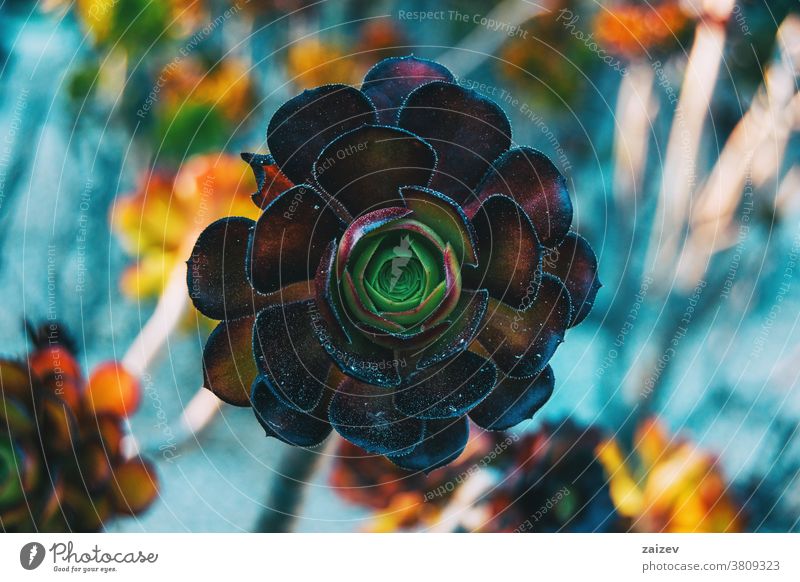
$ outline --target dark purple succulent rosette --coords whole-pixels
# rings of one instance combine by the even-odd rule
[[[526,147],[512,147],[509,119],[494,102],[457,84],[451,72],[435,62],[409,57],[382,60],[369,71],[360,90],[344,85],[328,85],[305,91],[278,108],[266,132],[270,155],[245,154],[260,184],[254,199],[264,212],[256,222],[234,216],[210,225],[199,238],[188,265],[188,289],[199,312],[222,321],[207,340],[204,355],[205,386],[227,403],[252,407],[268,435],[301,447],[319,445],[332,430],[370,453],[384,455],[403,468],[428,471],[455,460],[468,441],[469,418],[482,428],[501,431],[529,418],[547,401],[554,387],[548,362],[567,329],[586,318],[599,288],[596,257],[587,241],[570,231],[572,208],[564,177],[544,154]]]
[[[555,532],[583,533],[620,531],[620,520],[611,498],[609,486],[595,451],[604,438],[602,431],[595,426],[582,427],[568,420],[558,424],[545,423],[534,433],[527,433],[514,442],[493,467],[502,474],[502,481],[479,501],[488,508],[491,516],[480,530],[486,532],[550,533]]]

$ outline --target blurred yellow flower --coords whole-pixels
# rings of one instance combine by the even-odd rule
[[[386,508],[377,513],[375,517],[365,531],[373,533],[392,533],[417,528],[425,528],[433,526],[439,521],[443,508],[438,504],[428,503],[424,496],[423,491],[406,491],[397,493],[389,502]]]
[[[609,439],[598,446],[597,453],[609,480],[611,497],[619,513],[630,520],[632,530],[642,532],[702,532],[713,533],[742,531],[743,525],[740,508],[734,500],[714,457],[697,449],[692,443],[683,440],[669,439],[661,423],[654,418],[640,424],[635,436],[635,451],[630,457],[636,459],[633,463],[627,459],[616,441]]]
[[[117,201],[112,216],[112,224],[127,251],[137,259],[137,263],[128,268],[122,277],[121,288],[128,297],[140,299],[157,295],[162,291],[173,269],[188,258],[195,240],[206,225],[220,218],[233,215],[256,219],[261,211],[250,198],[256,187],[251,168],[238,157],[225,154],[209,154],[192,158],[174,175],[161,171],[154,171],[143,178],[136,190]]]
[[[42,7],[45,12],[73,8],[76,16],[82,27],[96,43],[116,42],[123,36],[131,36],[130,40],[135,43],[138,38],[143,35],[148,39],[167,33],[167,36],[176,37],[185,36],[208,19],[205,0],[169,0],[158,2],[121,0],[56,0],[44,0]]]
[[[307,38],[295,42],[288,48],[286,65],[288,78],[298,87],[307,88],[334,83],[341,83],[354,84],[358,82],[358,71],[354,70],[353,64],[342,48],[336,43],[321,41],[317,38]]]
[[[255,15],[277,15],[295,13],[299,17],[306,17],[317,12],[319,8],[319,4],[318,0],[259,0],[255,1],[249,0],[231,0],[230,5],[243,8],[248,14]]]
[[[334,41],[324,41],[315,36],[297,41],[290,46],[287,52],[287,73],[291,81],[300,88],[311,88],[326,84],[338,83],[359,84],[363,76],[372,65],[384,58],[401,55],[408,51],[402,47],[406,44],[405,35],[394,23],[387,19],[371,21],[361,27],[351,50],[346,51],[342,45]]]

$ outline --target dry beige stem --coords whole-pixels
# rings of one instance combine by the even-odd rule
[[[450,501],[443,510],[439,520],[436,524],[426,531],[437,533],[445,533],[455,531],[456,527],[469,517],[474,510],[476,502],[485,494],[497,485],[497,480],[491,471],[481,470],[471,475],[462,485],[455,490]]]
[[[178,325],[188,307],[188,297],[186,287],[186,264],[178,263],[170,274],[164,291],[160,298],[152,315],[145,323],[124,356],[122,362],[126,369],[136,376],[140,378],[145,374],[147,369],[154,359],[160,353],[170,334]]]
[[[759,168],[751,176],[754,187],[763,186],[778,173],[788,140],[800,112],[800,97],[796,91],[796,80],[800,58],[800,17],[789,16],[778,30],[779,55],[767,70],[764,86],[760,89],[750,108],[734,129],[724,147],[708,179],[699,194],[690,218],[690,234],[680,260],[679,282],[683,288],[691,287],[702,277],[711,256],[734,243],[736,229],[735,220],[751,169]]]
[[[658,211],[654,223],[646,263],[655,272],[660,274],[662,285],[671,279],[677,253],[686,223],[690,200],[696,186],[698,152],[704,125],[708,115],[710,103],[723,55],[726,33],[724,22],[732,9],[732,2],[725,13],[727,0],[701,2],[703,10],[713,10],[713,18],[704,18],[698,23],[669,137],[663,169]]]
[[[653,84],[655,75],[652,67],[646,63],[638,62],[629,66],[627,75],[623,77],[618,96],[615,115],[616,123],[614,146],[615,150],[614,193],[621,208],[631,207],[642,187],[642,179],[648,154],[649,138],[652,127],[652,121],[658,113],[658,103],[653,94]]]

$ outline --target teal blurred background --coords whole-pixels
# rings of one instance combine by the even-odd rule
[[[187,257],[184,238],[194,241],[196,220],[207,223],[233,203],[225,197],[219,210],[204,208],[202,183],[209,184],[214,197],[231,196],[223,184],[250,180],[244,161],[188,188],[190,200],[170,205],[176,174],[199,155],[265,150],[265,126],[278,105],[305,88],[332,82],[357,83],[370,66],[386,56],[412,54],[442,61],[462,83],[496,100],[512,120],[515,141],[545,151],[567,177],[576,213],[575,227],[597,250],[603,287],[589,320],[571,331],[552,363],[557,379],[555,394],[537,417],[517,432],[535,431],[545,420],[558,425],[568,418],[625,440],[637,422],[652,415],[715,457],[753,531],[796,531],[800,528],[798,359],[800,355],[798,256],[800,249],[800,100],[797,96],[800,10],[794,1],[603,2],[586,0],[418,1],[337,1],[93,0],[3,1],[0,8],[0,353],[13,357],[28,350],[23,321],[59,320],[75,338],[84,365],[123,357],[154,311],[171,274]],[[110,531],[247,531],[254,527],[286,446],[265,437],[249,411],[224,405],[196,435],[181,425],[181,416],[202,385],[200,356],[209,325],[178,300],[180,314],[142,376],[143,401],[130,426],[137,443],[157,463],[161,496],[145,514],[108,524]],[[372,511],[344,501],[329,484],[332,458],[326,457],[310,484],[298,531],[352,531],[371,526]],[[168,184],[159,192],[146,177],[163,175]]]

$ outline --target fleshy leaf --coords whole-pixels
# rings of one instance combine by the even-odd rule
[[[4,399],[14,397],[26,402],[31,401],[31,391],[29,373],[23,365],[16,361],[0,359],[0,388]]]
[[[79,436],[79,428],[74,414],[67,404],[54,394],[45,393],[42,397],[39,404],[43,419],[40,423],[40,434],[47,439],[47,445],[50,449],[64,453],[70,452],[76,446],[74,442]]]
[[[431,289],[441,277],[441,271],[437,263],[442,260],[434,258],[435,253],[425,249],[425,243],[417,238],[417,234],[397,232],[392,236],[382,236],[382,245],[373,256],[363,273],[367,292],[376,307],[383,311],[401,311],[414,308],[424,297],[430,285]]]
[[[130,515],[137,515],[147,508],[154,501],[158,494],[158,483],[155,470],[149,462],[139,458],[134,458],[115,468],[112,483],[112,501],[117,512]]]
[[[37,430],[37,423],[32,410],[21,400],[10,397],[0,397],[0,425],[10,434],[14,434],[16,439],[25,436],[31,436],[35,434]]]
[[[253,352],[253,327],[255,318],[251,316],[234,320],[221,322],[210,334],[204,349],[203,356],[204,386],[225,402],[237,406],[246,407],[250,405],[249,399],[250,387],[257,374],[257,370]]]
[[[443,321],[453,312],[457,305],[461,296],[462,286],[462,277],[456,254],[448,242],[444,250],[443,259],[443,263],[445,275],[445,292],[444,296],[432,313],[422,322],[426,328],[436,325]]]
[[[319,342],[341,371],[348,375],[368,383],[383,386],[397,386],[400,382],[397,362],[392,351],[376,344],[365,336],[350,323],[343,311],[339,294],[332,284],[332,279],[337,245],[334,240],[328,247],[320,263],[315,281],[316,297],[316,311],[312,316],[312,328]]]
[[[558,247],[549,251],[543,262],[545,271],[559,277],[565,284],[570,294],[574,311],[571,326],[579,324],[590,312],[597,294],[601,286],[598,275],[598,263],[594,251],[586,240],[573,232],[569,232]]]
[[[322,399],[314,410],[309,413],[305,413],[286,405],[277,398],[274,392],[268,385],[263,376],[259,376],[253,383],[251,398],[253,409],[257,419],[266,432],[267,436],[271,436],[291,445],[303,447],[313,447],[325,440],[331,431],[331,427],[326,418],[326,409],[329,399]]]
[[[426,186],[430,181],[436,162],[436,155],[432,147],[418,137],[404,130],[397,128],[381,126],[363,126],[341,136],[326,146],[314,164],[314,176],[325,191],[342,203],[353,217],[385,207],[403,205],[398,188],[408,185]]]
[[[0,509],[5,510],[11,506],[25,503],[25,489],[22,484],[22,465],[28,456],[11,440],[7,434],[0,434],[0,468],[3,468],[0,472]]]
[[[499,193],[512,197],[523,208],[530,218],[542,243],[549,247],[555,246],[568,232],[572,221],[573,209],[569,195],[565,178],[546,155],[530,147],[518,147],[510,150],[495,161],[477,189],[477,200],[473,200],[465,209],[469,216],[473,216],[482,201],[490,196]]]
[[[84,399],[91,411],[97,416],[108,414],[123,418],[131,415],[138,409],[141,399],[141,390],[138,380],[118,362],[110,361],[98,365],[92,372],[87,383]]]
[[[410,416],[426,419],[456,418],[463,415],[480,403],[492,391],[497,378],[497,369],[492,362],[470,351],[465,351],[442,364],[411,375],[396,392],[394,402],[398,409]]]
[[[542,259],[542,249],[532,224],[520,206],[509,197],[498,195],[487,198],[473,219],[476,233],[479,259],[477,269],[465,269],[464,274],[466,287],[487,289],[492,297],[523,311],[533,305],[538,289]]]
[[[388,320],[381,316],[369,310],[358,296],[355,285],[349,271],[345,271],[343,280],[341,286],[343,299],[347,308],[354,319],[353,323],[356,327],[360,327],[360,324],[367,324],[379,330],[396,333],[403,332],[405,328],[401,325],[393,321]]]
[[[371,453],[387,455],[404,455],[411,451],[423,438],[423,423],[420,419],[411,418],[399,411],[394,405],[391,391],[360,382],[348,376],[340,385],[332,399],[329,414],[330,422],[338,433],[351,442]]]
[[[437,151],[438,165],[430,187],[448,196],[461,205],[473,196],[473,189],[488,170],[495,159],[509,149],[511,142],[511,128],[507,116],[493,101],[471,90],[452,83],[434,81],[418,88],[408,96],[398,117],[398,125],[422,137]]]
[[[400,189],[407,207],[414,211],[413,218],[437,231],[442,238],[453,246],[457,253],[460,264],[466,264],[477,266],[476,245],[476,239],[474,230],[462,208],[448,197],[431,189],[416,187],[405,187]]]
[[[398,112],[404,101],[413,90],[426,83],[436,80],[450,82],[455,80],[451,72],[444,66],[432,61],[411,56],[388,58],[377,63],[365,76],[361,90],[368,96],[378,110],[378,117],[381,124],[394,125],[398,116]]]
[[[456,419],[434,420],[425,421],[424,440],[408,454],[401,456],[389,456],[390,460],[401,468],[413,471],[422,471],[427,474],[435,469],[448,464],[458,458],[466,446],[469,436],[469,423],[466,416]]]
[[[276,198],[283,192],[293,187],[294,183],[285,176],[280,170],[271,155],[265,155],[250,153],[241,153],[242,159],[250,165],[254,173],[257,185],[257,190],[252,195],[252,200],[259,208],[264,209]]]
[[[344,85],[326,85],[305,91],[282,105],[269,122],[267,133],[267,144],[281,171],[296,184],[308,181],[312,176],[313,164],[325,146],[341,135],[364,124],[373,124],[378,121],[374,107],[367,97],[355,88]]]
[[[377,311],[377,309],[368,295],[364,278],[364,274],[367,266],[382,242],[384,237],[377,235],[364,240],[359,246],[357,259],[353,260],[352,272],[356,274],[353,278],[356,290],[358,296],[367,308],[373,311]]]
[[[404,207],[390,207],[381,209],[362,215],[351,223],[342,237],[338,247],[338,254],[336,260],[336,271],[337,277],[341,278],[349,260],[355,248],[366,236],[386,227],[390,223],[398,221],[411,214],[411,210]]]
[[[395,350],[407,352],[422,349],[437,339],[448,327],[449,323],[446,321],[429,327],[419,326],[414,326],[407,330],[401,333],[387,332],[382,332],[379,330],[370,330],[369,326],[365,326],[365,332],[368,339],[384,347]],[[404,367],[407,363],[405,359],[396,361],[398,366]]]
[[[446,295],[447,289],[446,282],[442,281],[435,289],[414,308],[409,310],[384,313],[384,317],[392,321],[405,325],[411,325],[425,321],[430,314],[439,306]]]
[[[315,306],[314,299],[266,307],[257,315],[253,338],[253,352],[263,382],[268,384],[282,402],[302,412],[307,412],[315,408],[322,397],[331,361],[313,333]]]
[[[78,464],[83,482],[87,490],[91,492],[95,492],[107,486],[112,476],[112,468],[108,457],[102,446],[99,442],[91,442],[85,444],[79,451]]]
[[[64,345],[56,343],[51,344],[48,339],[48,346],[32,351],[28,359],[28,369],[50,393],[56,395],[68,405],[74,415],[79,412],[85,383],[81,367],[70,350]],[[24,389],[27,395],[26,401],[30,400],[31,392],[30,381],[26,370],[25,374],[26,382]]]
[[[114,458],[121,454],[122,450],[122,442],[125,435],[121,419],[114,415],[104,415],[97,417],[97,432],[98,436],[102,442],[105,450],[109,457]]]
[[[491,355],[494,362],[504,374],[519,378],[527,378],[537,375],[547,364],[558,346],[563,340],[564,334],[572,318],[572,309],[568,291],[559,279],[549,274],[544,274],[536,301],[530,309],[524,312],[491,298],[486,315],[485,325],[478,335],[478,340]]]
[[[328,243],[342,234],[345,225],[312,187],[304,184],[286,191],[267,207],[257,222],[252,235],[250,250],[246,263],[250,279],[254,287],[262,293],[270,293],[295,282],[313,279],[320,259]]]
[[[499,379],[495,388],[489,396],[469,413],[470,418],[480,427],[490,430],[508,430],[523,421],[531,418],[549,400],[554,388],[554,377],[552,369],[549,365],[534,378],[512,378],[504,376]]]
[[[486,315],[489,302],[489,296],[487,290],[471,291],[462,290],[459,300],[448,319],[451,323],[448,329],[432,344],[419,355],[416,367],[420,369],[424,369],[449,359],[466,349],[476,336]]]
[[[246,275],[247,256],[249,240],[255,223],[250,218],[232,217],[219,220],[208,226],[197,239],[192,254],[187,263],[187,285],[192,302],[199,311],[210,318],[219,320],[234,319],[247,315],[253,315],[265,302],[265,298],[254,291]]]

